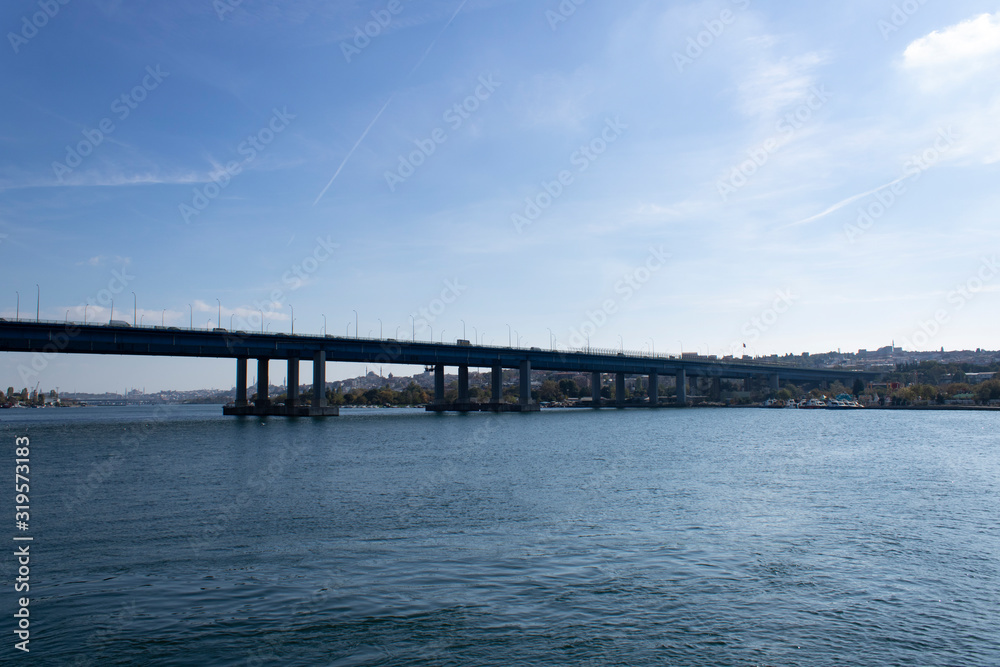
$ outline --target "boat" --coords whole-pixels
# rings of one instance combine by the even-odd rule
[[[827,405],[826,401],[818,398],[813,398],[804,404],[800,405],[800,409],[825,409]]]

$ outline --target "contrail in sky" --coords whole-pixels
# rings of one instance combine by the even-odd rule
[[[315,200],[313,206],[317,204],[333,184],[343,169],[354,153],[367,136],[370,131],[389,106],[394,96],[394,93],[387,101],[369,124],[352,148],[341,163],[333,176]],[[452,23],[467,3],[469,0],[463,0],[457,9],[448,21],[435,37],[416,64],[407,75],[407,79],[419,68],[430,53],[442,35]]]

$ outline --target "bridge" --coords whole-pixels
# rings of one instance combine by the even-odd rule
[[[784,381],[821,383],[839,380],[849,386],[857,379],[875,379],[875,373],[835,369],[819,369],[750,360],[679,357],[600,349],[566,350],[472,345],[465,341],[442,343],[314,335],[196,329],[157,326],[133,327],[123,324],[102,325],[52,321],[0,320],[0,351],[34,353],[27,372],[36,373],[45,367],[52,354],[89,354],[212,358],[228,358],[236,361],[236,403],[223,409],[230,415],[337,416],[339,409],[328,404],[325,393],[327,362],[361,362],[371,364],[421,365],[434,368],[434,402],[427,410],[456,411],[534,412],[540,408],[531,398],[531,370],[591,373],[592,405],[625,407],[625,377],[642,376],[648,378],[649,407],[663,407],[658,393],[659,377],[674,376],[677,388],[675,406],[687,406],[688,384],[700,378],[739,380],[766,378],[774,390]],[[273,404],[268,395],[268,368],[271,360],[287,361],[287,396],[284,405]],[[469,368],[490,368],[492,403],[473,403],[469,397]],[[519,397],[518,403],[502,403],[502,370],[518,369]],[[312,402],[306,406],[299,395],[299,366],[303,360],[313,362]],[[458,401],[445,403],[445,367],[458,367]],[[257,395],[252,403],[248,400],[247,371],[250,360],[257,360]],[[602,374],[615,376],[615,400],[604,403],[600,394]]]

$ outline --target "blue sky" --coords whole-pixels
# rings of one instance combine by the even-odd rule
[[[911,349],[995,348],[1000,192],[1000,3],[969,0],[813,3],[748,0],[699,2],[460,0],[347,2],[227,0],[171,3],[37,0],[6,3],[0,14],[6,39],[0,61],[6,95],[0,113],[0,256],[5,275],[0,315],[33,314],[39,289],[41,318],[108,321],[112,291],[116,319],[142,319],[145,324],[216,326],[220,301],[224,327],[274,330],[304,332],[354,333],[355,309],[361,334],[425,338],[479,337],[506,345],[509,324],[525,345],[582,345],[729,354],[870,349],[895,342]],[[232,387],[233,362],[68,356],[53,360],[35,380],[63,391]],[[24,385],[16,371],[26,356],[0,357],[0,384]],[[351,377],[365,368],[331,363],[329,378]]]

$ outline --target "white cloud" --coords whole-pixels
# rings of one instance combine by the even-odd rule
[[[949,67],[957,65],[968,66],[970,60],[978,61],[1000,52],[1000,12],[994,15],[984,14],[939,31],[935,31],[912,42],[904,52],[904,65],[909,68],[926,68]]]

